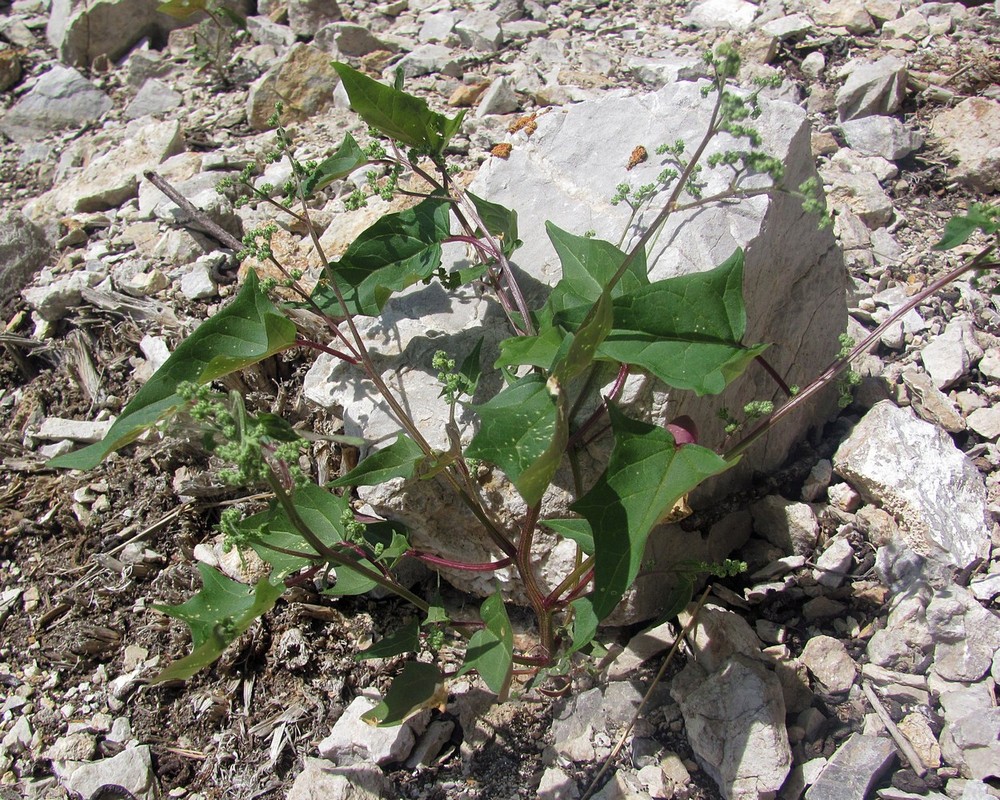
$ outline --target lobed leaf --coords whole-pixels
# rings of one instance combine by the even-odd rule
[[[595,582],[592,600],[595,613],[602,619],[613,610],[637,576],[649,533],[664,512],[672,508],[676,501],[708,478],[729,468],[732,464],[713,452],[697,445],[675,446],[673,436],[665,429],[627,417],[610,403],[609,410],[615,442],[608,468],[591,489],[570,507],[589,521],[594,536]]]
[[[180,605],[155,605],[154,608],[187,624],[192,634],[192,650],[190,654],[172,663],[152,679],[152,683],[187,679],[201,669],[217,660],[229,644],[245,632],[255,620],[270,610],[285,590],[283,583],[274,584],[263,578],[253,588],[235,581],[201,562],[197,567],[202,577],[203,588],[192,598]]]
[[[393,681],[383,701],[362,716],[361,720],[380,727],[388,727],[401,724],[410,716],[418,711],[439,703],[447,697],[443,693],[443,679],[440,671],[436,665],[415,661],[408,661],[401,672]]]
[[[135,440],[146,430],[176,411],[185,402],[176,394],[178,385],[187,382],[202,384],[256,363],[295,344],[296,327],[276,309],[260,286],[256,274],[251,270],[235,300],[198,327],[191,336],[187,337],[125,407],[102,441],[48,461],[50,467],[90,470],[111,452]]]
[[[408,146],[426,150],[433,154],[441,155],[449,141],[460,128],[465,112],[460,112],[453,119],[431,111],[425,101],[374,80],[342,63],[334,62],[333,66],[340,78],[349,97],[352,109],[367,123],[387,136]]]

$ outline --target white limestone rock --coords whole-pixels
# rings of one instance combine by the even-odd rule
[[[973,562],[990,539],[986,523],[986,491],[982,476],[946,433],[919,419],[909,410],[899,408],[889,401],[881,401],[871,408],[834,456],[834,468],[869,501],[880,505],[896,516],[906,547],[921,557],[964,568]]]
[[[969,371],[975,361],[982,357],[983,351],[976,340],[972,321],[966,318],[957,318],[949,322],[942,334],[932,339],[921,351],[921,359],[925,368],[939,389],[947,389],[962,379]]]
[[[286,796],[286,800],[387,800],[396,795],[393,784],[377,766],[358,764],[342,767],[331,765],[327,760],[306,757],[303,771],[298,774]]]
[[[911,129],[894,117],[875,115],[845,121],[841,123],[841,129],[849,146],[863,155],[878,156],[891,161],[897,160],[920,148],[923,144],[923,136],[917,131]]]
[[[904,62],[893,56],[886,56],[874,62],[855,60],[845,65],[842,72],[846,74],[846,80],[835,96],[840,121],[850,120],[875,114],[891,114],[898,110],[905,97],[907,74]]]
[[[930,135],[935,144],[950,158],[957,161],[952,173],[956,179],[976,189],[988,191],[1000,191],[1000,102],[982,97],[971,97],[964,100],[953,108],[942,110],[931,122]]]
[[[334,725],[330,734],[317,746],[321,755],[339,766],[347,766],[360,763],[381,764],[404,761],[414,746],[417,732],[422,731],[427,722],[427,713],[420,713],[397,726],[389,727],[376,727],[365,722],[360,718],[380,702],[381,698],[360,695],[354,699]]]
[[[800,658],[824,691],[830,694],[845,694],[853,686],[858,676],[858,667],[847,651],[842,641],[822,634],[808,639]]]
[[[50,133],[72,128],[81,127],[98,119],[114,105],[111,98],[97,88],[75,69],[57,65],[42,75],[31,89],[12,106],[0,119],[0,131],[16,143],[26,144]]]
[[[744,0],[704,0],[693,6],[689,12],[683,19],[684,23],[700,28],[745,31],[750,30],[757,12],[757,6]]]
[[[1000,647],[1000,617],[984,608],[969,591],[962,587],[955,586],[937,591],[927,608],[927,620],[936,644],[935,648],[933,669],[944,680],[968,683],[978,681],[990,672],[994,655]]]

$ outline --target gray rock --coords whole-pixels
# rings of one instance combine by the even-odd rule
[[[987,191],[1000,191],[1000,102],[982,97],[969,97],[953,108],[941,111],[931,122],[930,135],[939,148],[949,157],[957,162],[952,172],[956,179],[974,188]]]
[[[891,739],[855,733],[838,749],[816,781],[806,792],[805,800],[856,800],[867,796],[872,787],[890,766],[895,756],[895,747]]]
[[[869,641],[866,653],[872,665],[910,674],[922,675],[931,663],[934,644],[926,618],[926,600],[917,595],[899,596],[889,615],[886,628],[875,632]]]
[[[834,539],[816,560],[816,569],[812,572],[818,584],[831,588],[837,588],[843,583],[853,563],[854,553],[849,541],[843,536]]]
[[[440,11],[421,16],[422,23],[417,38],[422,43],[436,43],[446,41],[456,25],[463,16],[459,13],[451,11]]]
[[[361,720],[361,716],[377,705],[381,698],[375,699],[363,695],[355,698],[342,714],[327,737],[319,743],[318,749],[322,757],[342,767],[360,763],[382,764],[404,761],[414,747],[416,730],[422,730],[426,723],[426,714],[419,714],[396,727],[376,727]]]
[[[992,406],[974,410],[968,417],[966,421],[969,428],[988,440],[996,440],[1000,435],[1000,407]]]
[[[906,545],[918,555],[963,568],[974,562],[989,536],[986,524],[986,493],[982,476],[947,434],[888,401],[881,401],[869,411],[834,456],[834,468],[869,501],[880,505],[896,516]]]
[[[719,671],[709,674],[692,662],[675,679],[670,691],[681,707],[689,742],[699,763],[718,785],[727,800],[754,800],[775,795],[788,774],[792,759],[785,727],[785,704],[779,679],[758,662],[737,655],[730,658]]]
[[[125,750],[113,757],[76,765],[74,769],[67,763],[64,768],[66,772],[60,774],[60,780],[67,789],[84,797],[93,797],[102,786],[111,785],[121,786],[130,792],[139,800],[155,800],[159,795],[156,777],[153,771],[150,746],[143,745]]]
[[[388,800],[396,796],[392,783],[377,767],[360,764],[343,767],[335,767],[325,760],[306,757],[303,771],[297,775],[286,796],[286,800]]]
[[[878,115],[874,115],[845,121],[841,123],[841,129],[849,146],[863,155],[876,155],[891,161],[897,160],[920,148],[923,144],[923,137],[919,132],[912,130],[896,118]]]
[[[690,58],[672,55],[658,57],[629,56],[624,63],[624,67],[638,80],[644,85],[653,89],[660,89],[666,85],[682,80],[692,81],[708,77],[707,66],[702,59]]]
[[[215,297],[218,293],[218,288],[211,278],[208,262],[197,262],[182,276],[180,287],[184,296],[191,300],[197,300]]]
[[[808,640],[799,659],[809,670],[825,692],[831,694],[842,694],[848,692],[858,678],[858,668],[841,641],[821,634]]]
[[[333,93],[339,82],[339,77],[331,65],[329,55],[318,48],[300,42],[290,48],[284,56],[251,85],[247,99],[247,121],[254,130],[266,130],[271,127],[267,122],[275,110],[275,103],[281,101],[284,106],[281,122],[299,121],[312,117],[333,106]]]
[[[344,18],[341,10],[336,0],[288,0],[288,25],[296,35],[307,38],[315,35],[324,25],[342,20]]]
[[[934,662],[933,669],[944,680],[956,682],[977,682],[990,671],[994,655],[1000,647],[1000,618],[986,609],[963,587],[950,587],[936,592],[927,608],[927,620],[935,642]]]
[[[862,220],[868,228],[873,229],[884,226],[891,221],[894,213],[892,201],[882,188],[877,177],[869,171],[857,172],[843,169],[840,165],[832,164],[819,170],[826,187],[828,203],[836,207],[845,208]]]
[[[40,77],[34,86],[0,118],[0,131],[16,143],[27,143],[50,133],[70,128],[77,128],[94,122],[112,107],[112,100],[74,69],[60,66],[55,66]]]
[[[708,672],[713,672],[723,667],[733,655],[738,655],[757,660],[761,659],[761,643],[753,629],[742,617],[732,611],[706,604],[698,615],[697,622],[688,635],[687,641],[699,665]],[[682,626],[689,625],[695,606],[690,606],[678,616],[678,623]]]
[[[891,114],[898,110],[904,100],[907,75],[905,64],[899,59],[893,56],[886,56],[874,62],[861,61],[852,63],[843,86],[837,91],[836,104],[840,121],[851,120],[875,114]]]
[[[558,764],[547,768],[542,775],[536,794],[537,800],[577,800],[580,795],[574,780]]]
[[[41,285],[31,286],[22,291],[22,296],[27,303],[35,309],[41,319],[52,322],[63,318],[70,308],[80,303],[83,289],[94,286],[106,277],[102,272],[76,271],[70,274]]]
[[[819,524],[814,511],[808,504],[791,501],[776,495],[771,495],[754,504],[751,508],[756,532],[787,554],[811,556],[815,548],[819,530]]]
[[[47,417],[42,422],[40,428],[32,435],[37,438],[56,441],[69,440],[86,443],[93,443],[101,440],[110,428],[113,420],[98,421],[66,419],[55,417]]]
[[[461,65],[461,56],[447,47],[433,44],[426,44],[418,47],[408,53],[392,66],[390,72],[398,68],[402,70],[405,77],[415,77],[428,74],[443,74],[460,79],[464,71]]]
[[[930,26],[924,15],[917,9],[911,9],[900,17],[886,22],[882,27],[881,34],[883,38],[891,38],[918,41],[930,35]]]
[[[376,51],[396,51],[396,46],[373,35],[367,27],[349,22],[335,22],[324,26],[316,33],[313,44],[324,51],[353,58],[358,58]]]
[[[254,15],[246,18],[247,31],[256,42],[284,49],[292,46],[296,41],[296,34],[290,27],[275,22],[266,16]]]
[[[973,578],[969,585],[969,589],[973,596],[977,599],[984,602],[989,602],[1000,593],[1000,571],[995,571],[985,575],[980,575]]]
[[[0,213],[0,305],[5,305],[25,287],[34,275],[45,263],[51,255],[51,248],[42,230],[17,210],[8,209]]]
[[[797,39],[803,36],[812,30],[813,26],[812,20],[806,14],[796,13],[774,19],[762,25],[761,30],[766,34],[780,40]]]
[[[89,67],[97,56],[105,55],[114,62],[127,53],[131,47],[145,37],[164,38],[167,32],[190,23],[156,11],[161,0],[58,0],[53,0],[46,30],[47,41],[57,50],[60,60],[69,65]]]
[[[942,753],[948,761],[961,767],[963,774],[975,780],[984,780],[997,777],[1000,772],[1000,708],[980,706],[976,711],[950,723],[946,713],[946,727],[942,734],[941,741]]]
[[[966,429],[966,422],[949,398],[935,386],[932,379],[926,373],[911,369],[904,372],[901,376],[904,384],[910,392],[911,406],[918,416],[926,421],[934,424],[951,433],[957,433]]]
[[[983,377],[994,380],[1000,380],[1000,348],[993,347],[986,350],[977,367]]]
[[[848,33],[860,34],[869,33],[876,28],[864,4],[859,0],[831,0],[827,3],[821,0],[808,6],[809,13],[817,24],[824,27],[846,29]]]
[[[523,247],[514,254],[515,267],[523,272],[533,305],[562,273],[545,231],[546,219],[569,231],[595,230],[598,237],[616,241],[628,222],[628,209],[609,203],[636,142],[700,140],[710,109],[696,84],[684,82],[665,87],[656,95],[615,96],[539,116],[537,131],[526,141],[518,140],[509,160],[494,159],[483,166],[471,191],[517,210]],[[651,280],[714,267],[730,255],[738,244],[748,245],[744,288],[750,324],[746,340],[794,342],[795,346],[777,353],[776,369],[793,382],[802,382],[832,359],[845,321],[843,271],[829,232],[820,230],[798,203],[780,196],[742,202],[738,216],[715,206],[699,210],[695,225],[672,219],[659,239],[670,244],[651,253]],[[437,286],[415,287],[389,301],[380,320],[358,320],[392,387],[399,385],[433,446],[448,447],[441,421],[448,413],[429,365],[435,351],[443,346],[460,361],[483,335],[487,352],[506,331],[499,308],[491,300],[462,289],[452,300]],[[466,561],[485,561],[493,557],[474,518],[455,505],[450,493],[433,481],[393,482],[361,491],[377,512],[405,521],[416,543],[423,541]],[[312,402],[344,408],[346,430],[372,441],[394,436],[399,427],[379,402],[361,396],[353,371],[322,355],[307,375],[305,393]],[[765,100],[757,125],[764,135],[765,147],[785,163],[789,182],[796,185],[814,172],[805,115],[794,106]],[[705,441],[721,441],[720,398],[680,397],[670,394],[670,414],[692,414]],[[747,455],[738,469],[765,470],[781,461],[808,420],[785,426]],[[535,561],[544,582],[561,574],[574,547],[553,550],[554,539],[539,534]],[[693,557],[690,535],[668,535],[665,530],[650,538],[656,561]],[[766,375],[749,371],[725,400],[732,407],[775,392]],[[628,387],[625,403],[649,403],[657,420],[666,422],[667,396],[640,377]],[[498,491],[496,513],[504,525],[513,523],[524,510],[520,499],[505,489]],[[745,521],[732,520],[698,544],[712,550],[743,535]],[[448,575],[468,591],[490,591],[491,580],[465,573]],[[652,180],[662,167],[654,157],[628,174],[636,185]],[[546,499],[543,515],[564,513],[569,494],[556,487]],[[773,290],[776,281],[789,287],[794,302],[779,301]],[[721,188],[728,185],[728,175],[707,175]],[[512,589],[512,582],[501,572],[501,586]],[[467,415],[458,421],[469,436]],[[741,477],[736,471],[726,477],[734,483]],[[458,260],[465,256],[460,250],[448,258]]]
[[[128,119],[135,119],[147,115],[162,115],[180,106],[183,101],[182,95],[174,90],[167,84],[157,79],[150,79],[145,82],[137,94],[126,106],[124,110],[124,116]]]
[[[744,0],[704,0],[693,6],[689,12],[681,19],[685,24],[704,29],[718,29],[740,31],[746,31],[750,29],[757,13],[757,6]]]
[[[677,635],[676,631],[671,623],[665,622],[648,630],[641,632],[630,639],[624,650],[617,656],[608,669],[608,679],[614,681],[620,681],[649,659],[672,646]]]
[[[804,57],[800,66],[804,76],[813,80],[817,80],[824,71],[826,67],[826,59],[821,51],[813,51]]]
[[[483,95],[475,111],[475,117],[481,117],[493,114],[507,114],[517,111],[520,106],[520,102],[514,89],[513,82],[507,77],[501,77],[491,83]]]
[[[828,459],[820,459],[812,468],[803,485],[801,495],[803,502],[814,502],[822,498],[830,485],[833,475],[832,462]]]
[[[925,368],[939,389],[946,389],[959,381],[968,374],[973,362],[982,356],[983,352],[976,341],[971,319],[957,318],[949,322],[943,333],[929,342],[921,351],[921,360]]]
[[[484,52],[494,52],[499,49],[503,39],[499,15],[491,11],[475,11],[459,19],[454,27],[454,31],[458,36],[463,45],[477,51]]]
[[[628,682],[610,683],[606,688],[596,687],[564,700],[554,708],[551,730],[552,746],[559,755],[572,761],[590,761],[607,756],[612,746],[612,736],[617,729],[630,721],[642,698],[642,694]]]

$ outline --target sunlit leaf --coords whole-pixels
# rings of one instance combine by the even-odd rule
[[[400,433],[393,444],[372,453],[344,476],[329,483],[329,487],[367,486],[378,485],[392,478],[400,477],[407,479],[412,478],[421,462],[426,458],[425,452],[409,437]]]
[[[517,212],[498,204],[486,200],[477,196],[471,192],[465,193],[473,203],[483,223],[490,234],[500,239],[503,252],[508,257],[523,243],[518,239]]]
[[[935,244],[933,249],[941,251],[951,249],[965,243],[977,229],[987,234],[991,234],[1000,229],[1000,217],[997,210],[982,204],[973,204],[965,215],[953,216],[946,222],[941,240]]]
[[[256,274],[251,270],[234,301],[203,323],[177,346],[172,354],[126,406],[103,440],[80,450],[49,460],[48,465],[55,468],[92,469],[109,453],[135,440],[146,430],[177,410],[184,402],[176,393],[179,384],[189,382],[200,385],[258,362],[294,345],[296,330],[294,324],[279,313],[261,289]]]
[[[466,651],[464,665],[458,674],[463,674],[471,670],[476,670],[490,689],[498,695],[505,695],[509,683],[513,661],[513,631],[501,596],[499,592],[490,596],[483,602],[480,612],[485,627],[476,631],[470,639]]]
[[[303,183],[303,191],[306,197],[323,188],[335,181],[345,177],[367,163],[367,158],[351,134],[347,132],[342,143],[335,153],[320,163],[316,167]]]

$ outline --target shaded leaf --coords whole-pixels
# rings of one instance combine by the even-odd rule
[[[490,234],[500,239],[503,252],[508,257],[523,243],[518,239],[517,212],[504,206],[491,202],[477,196],[471,192],[465,193],[473,203],[483,223]]]
[[[393,681],[383,701],[362,716],[361,720],[380,727],[388,727],[398,725],[414,713],[424,708],[437,704],[447,697],[443,694],[442,677],[440,671],[436,665],[415,661],[408,661],[401,672]]]
[[[563,340],[566,334],[557,327],[548,327],[536,336],[516,336],[510,337],[500,342],[500,355],[495,363],[496,367],[529,365],[540,367],[547,370],[551,368],[557,356],[560,352]]]
[[[476,670],[490,689],[497,694],[503,696],[509,684],[513,662],[513,632],[500,592],[490,595],[483,603],[480,612],[485,627],[476,631],[469,640],[463,666],[458,674],[464,674],[471,670]]]
[[[347,474],[329,483],[329,487],[367,486],[378,485],[392,478],[400,477],[407,479],[412,478],[416,472],[417,468],[426,456],[419,446],[409,437],[401,432],[393,444],[372,453]]]
[[[152,679],[152,683],[186,679],[218,659],[228,645],[246,631],[255,620],[270,610],[284,591],[284,584],[275,585],[263,578],[252,588],[231,579],[201,562],[197,566],[202,578],[203,588],[192,598],[180,605],[155,605],[154,608],[187,624],[192,634],[192,650],[189,655],[172,663]]]
[[[594,611],[593,605],[590,598],[584,597],[572,601],[570,605],[574,612],[572,634],[572,642],[566,656],[576,652],[591,642],[596,634],[600,620]]]
[[[303,193],[307,197],[335,181],[347,176],[366,163],[368,159],[351,134],[347,132],[342,143],[335,153],[320,163],[306,179],[303,183]]]
[[[348,94],[352,108],[367,123],[389,137],[411,147],[425,149],[434,154],[442,154],[450,138],[460,129],[464,115],[464,111],[451,118],[431,111],[426,102],[397,89],[378,82],[342,63],[334,62],[333,67],[337,72]]]
[[[367,593],[378,585],[375,581],[349,567],[337,565],[335,569],[336,579],[334,586],[323,590],[322,594],[329,596],[353,596]],[[359,558],[355,561],[360,567],[365,568],[372,572],[378,573],[378,568],[367,559]]]
[[[582,552],[588,555],[592,555],[594,551],[594,538],[589,522],[582,518],[569,518],[565,519],[550,519],[540,520],[539,524],[550,529],[559,535],[576,542]]]
[[[553,378],[564,385],[589,368],[594,361],[600,346],[611,332],[613,322],[611,300],[607,291],[603,291],[594,305],[588,319],[572,336],[571,342],[566,353],[553,368]]]
[[[592,598],[595,613],[602,619],[612,611],[636,578],[650,531],[662,514],[674,506],[675,502],[706,479],[727,469],[732,465],[713,452],[696,444],[676,448],[672,435],[665,429],[626,417],[612,404],[608,405],[615,442],[607,470],[587,493],[573,504],[571,509],[585,517],[593,529],[595,552],[595,586]]]
[[[351,313],[377,316],[392,293],[406,288],[419,281],[430,277],[441,264],[441,243],[450,233],[449,203],[441,200],[426,199],[413,208],[383,216],[356,238],[339,260],[328,264],[328,278],[338,282]],[[324,309],[337,317],[343,314],[330,288],[321,280],[312,296]]]
[[[261,289],[256,274],[251,270],[235,300],[201,325],[177,346],[174,352],[126,406],[103,440],[80,450],[49,460],[48,465],[55,468],[92,469],[109,453],[135,440],[146,430],[178,409],[184,402],[176,393],[178,385],[185,382],[203,384],[258,362],[293,345],[296,332],[294,324],[279,313]]]
[[[418,620],[412,620],[365,650],[355,655],[355,659],[359,661],[377,658],[389,658],[409,652],[415,652],[419,650],[419,630],[420,626]]]
[[[977,229],[987,234],[991,234],[1000,229],[1000,221],[993,210],[981,204],[972,204],[967,213],[961,216],[953,216],[946,222],[942,237],[932,248],[941,251],[948,250],[965,243]]]
[[[545,480],[545,473],[551,469],[549,451],[555,441],[565,435],[565,422],[560,424],[559,401],[550,391],[544,378],[535,374],[530,374],[506,388],[485,404],[474,407],[481,417],[480,429],[466,449],[466,457],[488,461],[498,466],[511,481],[528,504],[533,505],[539,501],[552,476]],[[547,463],[542,470],[531,468],[544,455]]]

